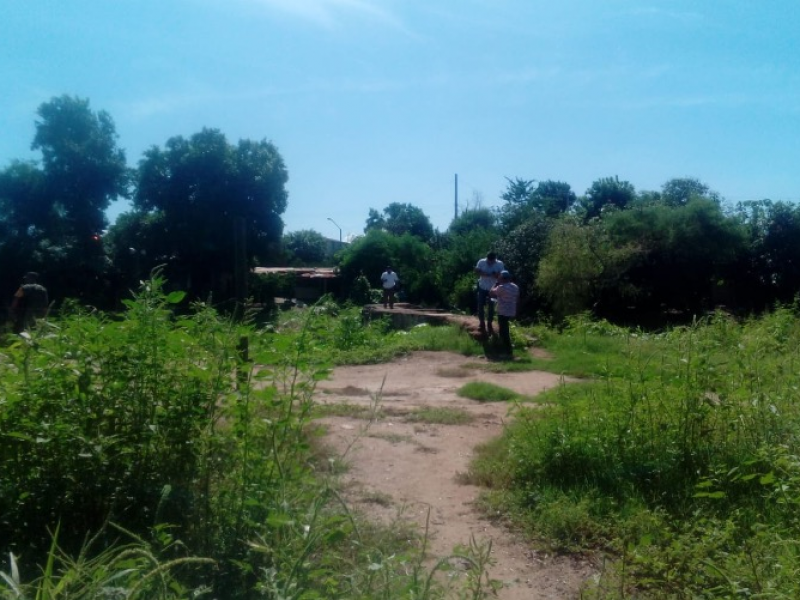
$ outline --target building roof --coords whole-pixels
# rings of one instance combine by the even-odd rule
[[[256,274],[294,274],[299,277],[313,279],[333,279],[339,277],[338,269],[330,267],[256,267],[252,270]]]

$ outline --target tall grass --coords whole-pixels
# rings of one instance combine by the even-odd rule
[[[395,330],[388,319],[365,320],[360,306],[339,306],[329,298],[325,298],[309,310],[316,316],[310,324],[307,312],[297,311],[283,314],[275,327],[283,333],[294,332],[307,328],[310,342],[306,349],[308,356],[335,365],[375,364],[388,361],[400,355],[415,351],[450,351],[469,356],[479,356],[484,354],[482,346],[463,330],[453,325],[434,326],[421,324],[408,330]]]
[[[522,410],[504,441],[512,480],[505,495],[528,523],[561,547],[606,548],[614,552],[626,569],[615,572],[613,589],[604,590],[610,596],[627,597],[634,588],[643,598],[650,589],[654,597],[797,597],[800,587],[793,581],[800,528],[796,513],[800,492],[797,483],[800,470],[800,374],[797,370],[800,329],[795,308],[781,308],[768,315],[739,323],[722,313],[655,336],[577,320],[566,331],[543,338],[553,351],[573,356],[573,373],[592,374],[591,382],[563,386],[541,397],[545,409]]]
[[[262,329],[224,319],[203,303],[179,317],[173,309],[184,299],[181,292],[166,293],[164,281],[156,274],[126,305],[124,313],[112,317],[74,307],[62,317],[8,343],[0,353],[0,554],[11,557],[6,570],[0,569],[0,598],[46,598],[125,597],[184,598],[204,593],[225,598],[438,598],[450,593],[425,563],[424,545],[374,536],[338,497],[336,476],[319,470],[307,443],[315,382],[326,375],[333,362],[347,356],[368,357],[380,346],[397,352],[399,345],[378,344],[386,330],[356,321],[353,309],[336,312],[321,306]],[[479,599],[483,564],[479,553],[470,558],[477,567],[453,593]]]

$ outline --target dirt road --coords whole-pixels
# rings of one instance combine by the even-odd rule
[[[442,556],[449,554],[456,545],[468,545],[472,536],[479,542],[491,541],[494,564],[489,571],[490,577],[503,583],[497,597],[503,600],[551,600],[575,598],[582,584],[592,573],[591,566],[576,559],[550,556],[532,549],[503,527],[494,524],[481,515],[474,505],[481,489],[458,482],[458,474],[466,472],[476,446],[501,434],[504,422],[509,418],[507,403],[481,403],[456,396],[456,390],[470,380],[490,381],[523,394],[532,396],[559,383],[558,375],[541,372],[492,374],[470,365],[481,361],[450,353],[418,352],[387,364],[336,368],[331,378],[318,384],[316,398],[320,403],[344,403],[368,406],[379,391],[384,415],[364,433],[364,419],[339,417],[324,418],[328,428],[326,443],[339,452],[346,452],[347,472],[344,476],[349,501],[368,516],[390,524],[401,510],[404,518],[422,529],[430,513],[431,555]],[[459,409],[473,415],[473,421],[465,425],[434,425],[404,420],[402,414],[424,407]]]

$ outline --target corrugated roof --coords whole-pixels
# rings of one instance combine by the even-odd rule
[[[333,279],[338,277],[339,273],[335,268],[329,267],[257,267],[252,270],[257,274],[294,274],[302,278],[317,279]]]

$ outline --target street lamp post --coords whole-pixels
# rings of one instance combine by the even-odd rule
[[[329,217],[326,219],[330,221],[338,228],[339,232],[339,238],[340,244],[342,241],[342,231],[341,227],[331,218]]]

